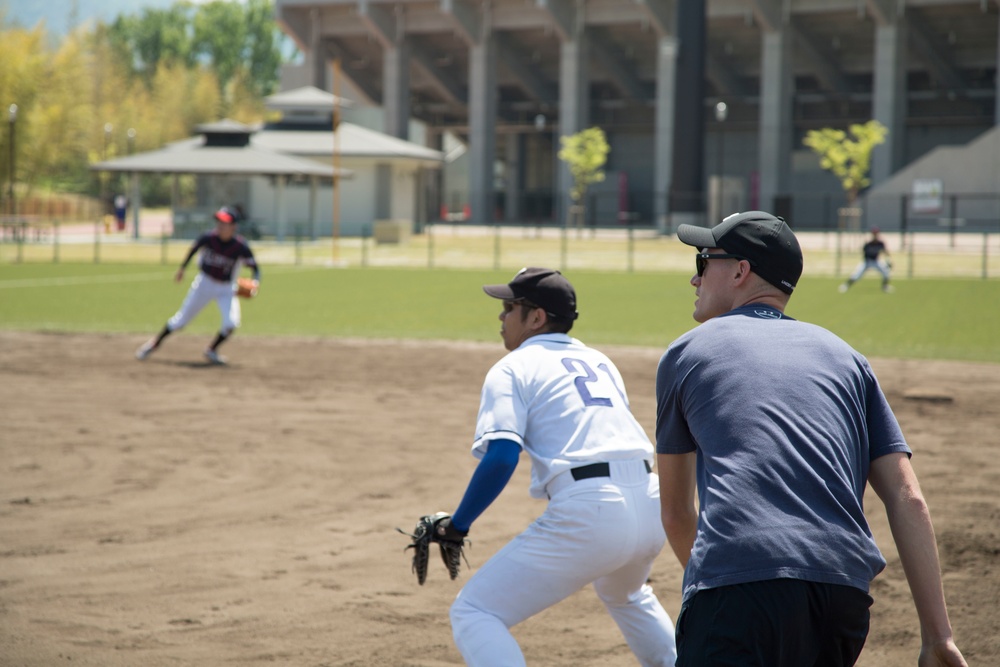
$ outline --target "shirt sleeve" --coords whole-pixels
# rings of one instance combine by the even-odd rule
[[[480,458],[491,440],[503,439],[510,440],[523,447],[527,420],[527,407],[515,377],[515,371],[504,358],[488,372],[482,389],[481,400],[473,446],[473,453]]]
[[[696,445],[691,435],[682,407],[682,397],[678,369],[678,354],[676,349],[670,347],[662,357],[657,368],[656,385],[657,409],[655,431],[656,454],[680,454],[696,451]]]
[[[866,415],[869,443],[869,458],[872,460],[891,453],[904,453],[909,457],[913,453],[906,442],[900,426],[870,366],[866,363],[864,368],[868,384],[868,401]]]

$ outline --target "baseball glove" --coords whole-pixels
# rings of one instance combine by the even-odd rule
[[[237,296],[243,298],[252,298],[257,295],[259,284],[257,281],[247,278],[239,278],[237,281]]]
[[[422,516],[417,522],[412,535],[398,528],[399,532],[410,537],[412,541],[403,551],[413,548],[412,570],[417,576],[418,583],[423,586],[427,575],[430,546],[432,542],[438,544],[442,560],[452,580],[456,579],[459,573],[461,561],[464,557],[467,531],[459,531],[451,525],[451,516],[443,511],[435,514]]]

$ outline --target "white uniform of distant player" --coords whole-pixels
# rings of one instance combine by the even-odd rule
[[[450,612],[456,643],[469,665],[525,665],[520,648],[508,629],[591,583],[643,666],[675,664],[673,624],[646,582],[653,562],[666,541],[660,518],[658,479],[648,471],[654,455],[650,441],[630,411],[621,376],[612,362],[603,354],[567,334],[547,333],[530,337],[490,369],[484,384],[472,453],[480,458],[491,440],[504,439],[519,443],[532,461],[530,495],[550,500],[541,516],[482,566],[462,589]],[[570,470],[594,463],[609,463],[610,476],[574,480]]]

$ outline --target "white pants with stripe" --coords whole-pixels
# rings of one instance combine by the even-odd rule
[[[574,481],[568,472],[557,477],[547,489],[551,498],[544,513],[475,572],[454,601],[450,614],[455,642],[467,664],[474,667],[515,667],[527,664],[509,628],[555,604],[591,583],[643,667],[673,667],[676,657],[673,624],[647,582],[654,561],[666,541],[661,521],[657,475],[648,473],[642,460],[610,462],[611,476]]]

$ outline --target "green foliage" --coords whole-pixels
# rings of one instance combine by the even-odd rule
[[[261,296],[244,305],[244,326],[239,335],[356,336],[364,337],[473,340],[497,342],[499,355],[499,302],[482,294],[480,285],[509,281],[510,272],[357,268],[345,269],[265,265]],[[1000,363],[1000,346],[994,333],[1000,329],[1000,309],[981,307],[1000,300],[1000,280],[918,279],[896,282],[897,292],[887,296],[878,289],[878,281],[858,284],[846,297],[838,292],[836,278],[805,277],[789,305],[789,315],[830,329],[864,354],[875,357],[956,359]],[[152,333],[178,308],[190,283],[173,283],[173,266],[90,264],[0,264],[0,328],[29,330]],[[572,334],[595,345],[635,345],[665,348],[674,338],[697,325],[691,318],[694,296],[686,274],[574,271],[569,275],[578,291],[581,316]],[[218,327],[218,314],[211,305],[196,318],[187,332],[208,336]]]
[[[137,15],[119,16],[113,23],[81,28],[54,44],[41,26],[29,30],[0,24],[0,94],[5,118],[8,104],[18,104],[16,129],[16,182],[19,201],[31,195],[34,188],[98,195],[123,186],[110,176],[99,179],[88,168],[96,161],[153,149],[191,135],[195,125],[225,116],[250,124],[263,118],[263,96],[272,92],[277,82],[281,60],[278,31],[274,21],[272,0],[219,1],[198,4],[180,0],[168,9],[147,8]],[[154,179],[142,179],[145,204],[157,205],[169,200],[169,186]],[[9,132],[0,133],[0,151],[6,156],[9,146]],[[9,160],[0,160],[0,180],[8,182]]]
[[[820,156],[820,166],[837,176],[847,194],[848,203],[852,204],[861,190],[870,185],[869,173],[872,153],[874,147],[884,142],[888,131],[886,127],[876,120],[871,120],[864,124],[852,124],[849,128],[850,138],[844,131],[830,128],[809,131],[802,142]]]
[[[573,135],[560,137],[561,148],[558,154],[558,158],[567,164],[574,180],[574,184],[571,191],[572,199],[577,202],[583,201],[586,191],[590,184],[603,181],[605,177],[603,169],[610,149],[603,131],[600,127],[593,127],[581,131]]]

